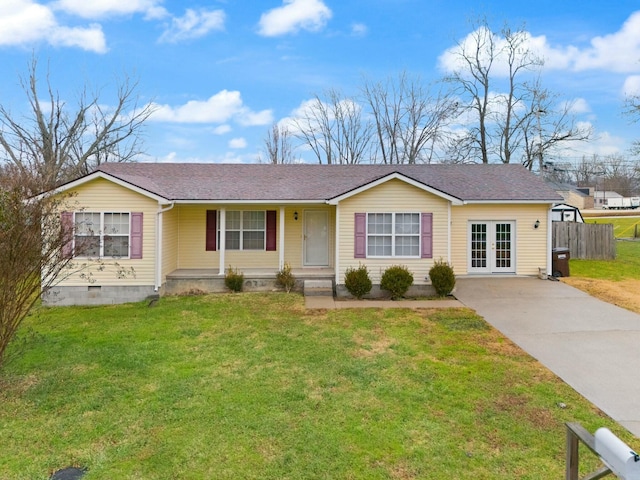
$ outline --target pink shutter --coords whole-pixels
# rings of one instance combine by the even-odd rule
[[[205,251],[216,251],[217,247],[217,210],[206,210],[206,246]]]
[[[276,210],[266,211],[266,251],[276,251]]]
[[[135,213],[131,213],[131,220],[130,243],[130,259],[143,259],[142,251],[143,253],[142,239],[143,241],[143,213],[139,212]]]
[[[354,258],[366,258],[366,213],[355,213],[355,223],[354,254]]]
[[[432,213],[421,213],[421,258],[432,258],[433,254],[432,225]]]
[[[66,211],[61,213],[61,225],[62,243],[63,241],[62,250],[62,254],[64,258],[71,258],[73,254],[73,212]]]

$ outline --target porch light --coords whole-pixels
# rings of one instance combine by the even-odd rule
[[[535,220],[537,221],[534,224],[534,229],[538,229],[540,225],[540,221],[539,220]]]
[[[294,213],[294,220],[297,221],[298,219],[298,213],[296,210]]]

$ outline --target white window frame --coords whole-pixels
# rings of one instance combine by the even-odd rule
[[[366,212],[366,243],[365,248],[366,258],[398,258],[417,259],[421,258],[422,238],[422,215],[418,212]],[[370,237],[391,237],[391,255],[369,255]],[[418,226],[417,233],[400,233],[396,232],[396,217],[400,215],[416,215],[418,220],[417,224]],[[370,233],[370,215],[391,215],[391,233]],[[396,239],[399,237],[417,237],[418,241],[416,255],[396,255]]]
[[[79,211],[74,213],[74,224],[73,251],[76,251],[77,237],[98,238],[98,254],[97,258],[105,258],[104,248],[105,237],[127,237],[127,252],[126,256],[117,256],[109,255],[108,258],[112,258],[129,259],[131,255],[131,212],[115,211]],[[120,233],[116,234],[110,233],[104,231],[105,221],[105,215],[127,215],[128,233],[124,234]],[[78,224],[82,223],[77,221],[78,215],[89,215],[99,215],[99,225],[97,231],[92,230],[90,234],[78,234]],[[73,255],[77,258],[96,258],[90,255]]]
[[[226,215],[225,230],[224,235],[228,232],[239,232],[239,248],[229,248],[229,239],[225,238],[225,250],[230,251],[252,251],[257,252],[262,251],[266,251],[267,233],[267,214],[266,210],[227,210]],[[244,214],[250,212],[258,212],[263,214],[263,228],[259,229],[245,228]],[[262,248],[244,248],[244,234],[249,232],[262,232],[263,235]],[[229,227],[229,213],[239,213],[240,219],[240,227],[231,229]],[[218,244],[220,244],[220,235],[222,234],[220,230],[220,221],[219,217],[220,213],[218,211],[218,219],[217,223],[218,227]]]

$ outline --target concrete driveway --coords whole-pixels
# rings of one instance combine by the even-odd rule
[[[598,300],[583,292],[560,282],[521,277],[461,278],[457,280],[455,296],[465,305],[475,310],[489,323],[539,361],[592,403],[636,436],[640,436],[640,315]]]

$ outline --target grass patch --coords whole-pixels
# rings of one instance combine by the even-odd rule
[[[617,238],[634,238],[637,229],[640,235],[640,215],[634,216],[622,216],[600,217],[593,217],[585,218],[585,223],[591,223],[606,224],[610,223],[614,225],[614,236]]]
[[[571,276],[618,281],[629,279],[640,279],[640,241],[618,241],[616,245],[616,260],[592,260],[570,259],[570,270]]]
[[[36,333],[21,354],[0,373],[0,430],[4,433],[0,456],[0,479],[45,479],[58,467],[87,466],[86,480],[110,478],[179,479],[412,479],[416,478],[509,479],[562,478],[564,470],[565,421],[578,421],[591,431],[606,425],[629,443],[631,437],[551,373],[468,310],[353,309],[325,312],[305,311],[301,296],[271,293],[164,298],[152,309],[143,303],[109,307],[41,309],[29,317],[24,328]],[[580,461],[585,472],[595,467],[595,458],[585,454]]]

